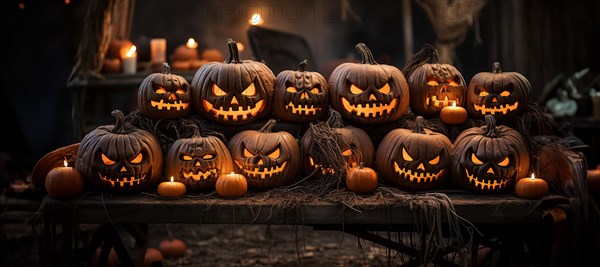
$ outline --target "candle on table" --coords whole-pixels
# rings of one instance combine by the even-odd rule
[[[186,187],[183,183],[174,181],[174,177],[172,176],[169,181],[163,182],[160,183],[157,190],[159,195],[165,197],[174,197],[181,196],[185,195],[186,191]]]
[[[165,38],[154,38],[150,40],[151,60],[151,66],[153,70],[158,70],[159,72],[162,68],[162,64],[168,61],[166,59],[167,42]]]
[[[542,197],[548,193],[548,185],[546,181],[542,179],[536,178],[533,172],[530,177],[521,178],[517,183],[515,189],[515,193],[519,196],[525,198],[529,198],[533,199]]]
[[[456,105],[456,101],[452,101],[452,106],[446,106],[441,110],[440,114],[440,118],[444,123],[449,124],[462,124],[466,122],[467,118],[467,111],[462,107]]]
[[[54,168],[46,175],[45,184],[46,191],[47,191],[49,196],[56,198],[73,198],[80,195],[83,191],[84,186],[84,182],[82,174],[76,169],[68,166],[68,162],[64,159],[64,167],[58,167]]]
[[[136,47],[137,46],[133,45],[122,55],[122,67],[123,73],[128,74],[134,74],[136,73],[137,65],[137,56]]]

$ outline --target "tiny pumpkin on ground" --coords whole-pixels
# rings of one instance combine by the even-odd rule
[[[143,265],[145,267],[162,266],[163,260],[164,262],[164,258],[162,254],[158,249],[154,248],[147,248],[145,253]]]
[[[164,258],[180,258],[185,256],[187,252],[187,245],[180,239],[174,238],[170,238],[168,239],[162,240],[159,244],[158,250],[161,252]]]
[[[362,161],[358,167],[350,168],[346,175],[346,185],[349,190],[353,192],[361,194],[374,192],[378,185],[378,178],[377,173],[373,169],[368,167],[364,167]]]

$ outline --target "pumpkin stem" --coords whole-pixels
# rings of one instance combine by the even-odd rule
[[[239,55],[239,51],[237,45],[237,43],[230,38],[228,38],[227,41],[229,52],[229,57],[226,63],[242,63],[242,62]]]
[[[363,169],[364,167],[364,163],[361,161],[359,165],[359,169]]]
[[[273,130],[272,129],[276,124],[276,120],[274,119],[270,119],[262,128],[258,130],[258,132],[263,133],[269,133]]]
[[[416,120],[415,118],[415,123],[413,131],[415,133],[426,134],[425,130],[424,129],[425,119],[421,116],[417,116]]]
[[[422,49],[418,52],[414,54],[408,59],[406,64],[402,71],[404,75],[408,78],[417,68],[425,64],[435,64],[439,63],[438,58],[439,58],[437,49],[433,46],[429,44],[425,44]]]
[[[304,60],[298,64],[298,71],[301,72],[305,72],[307,65],[308,64],[306,59]]]
[[[378,65],[379,64],[375,61],[371,51],[368,48],[364,43],[358,43],[355,48],[360,55],[361,53],[362,59],[362,64]]]
[[[202,137],[202,135],[200,129],[197,125],[193,124],[190,124],[189,127],[192,128],[192,138],[195,138]]]
[[[487,137],[489,137],[493,138],[497,137],[499,133],[496,126],[496,121],[493,115],[489,115],[489,114],[485,116],[486,125],[487,127],[483,135]]]
[[[502,73],[501,69],[500,64],[499,62],[494,62],[493,65],[492,73],[497,74]]]
[[[338,111],[331,109],[330,110],[330,115],[326,122],[327,125],[332,128],[340,128],[344,127],[343,120],[341,115]]]
[[[125,118],[125,116],[123,112],[119,110],[113,110],[111,113],[112,116],[116,118],[116,122],[114,127],[112,131],[112,133],[121,134],[126,134],[131,132],[135,130],[135,129]]]
[[[163,63],[162,74],[171,74],[171,68],[168,63],[165,62]]]

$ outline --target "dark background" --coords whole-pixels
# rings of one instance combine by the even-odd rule
[[[230,37],[245,44],[247,49],[241,55],[245,58],[253,58],[246,36],[249,15],[258,9],[263,15],[266,27],[300,34],[306,38],[314,55],[314,61],[309,68],[325,71],[325,65],[334,60],[356,55],[354,45],[358,42],[364,42],[369,46],[380,63],[392,64],[402,69],[407,57],[404,52],[402,29],[402,1],[376,1],[350,0],[351,5],[361,21],[349,17],[344,21],[340,13],[339,1],[238,1],[146,0],[137,2],[132,22],[131,39],[137,44],[147,42],[149,38],[162,37],[167,38],[169,52],[192,36],[204,47],[219,48],[225,53],[226,39]],[[73,0],[68,4],[60,0],[35,1],[31,0],[17,1],[2,1],[3,47],[0,86],[4,100],[0,106],[2,114],[2,134],[0,145],[3,160],[9,168],[26,173],[45,154],[56,148],[77,142],[71,120],[71,99],[66,84],[71,71],[90,1]],[[562,73],[568,76],[584,68],[591,68],[591,73],[599,73],[600,57],[596,40],[600,35],[600,2],[594,0],[572,1],[544,1],[540,0],[516,1],[489,0],[476,18],[480,30],[470,29],[464,41],[457,49],[457,66],[467,81],[478,72],[490,70],[493,61],[501,61],[504,71],[519,71],[530,79],[537,99],[547,81]],[[414,50],[418,51],[424,44],[436,42],[430,22],[420,6],[412,2]],[[140,58],[147,54],[148,47],[140,46]],[[590,116],[589,107],[577,113],[581,116]],[[597,162],[596,156],[588,150],[589,162]],[[483,42],[479,44],[474,40],[477,33]]]

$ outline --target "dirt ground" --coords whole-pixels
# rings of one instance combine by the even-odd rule
[[[174,237],[183,240],[189,248],[185,257],[177,260],[166,259],[162,266],[292,266],[347,266],[351,267],[366,266],[388,266],[388,250],[372,243],[338,231],[328,231],[314,230],[310,227],[305,226],[257,225],[207,225],[169,224]],[[0,266],[11,267],[30,267],[42,265],[38,255],[39,241],[28,224],[22,223],[1,223],[0,256]],[[157,248],[160,241],[169,237],[166,224],[150,224],[149,229],[149,247]],[[396,265],[402,260],[400,254],[391,255],[390,265]]]

